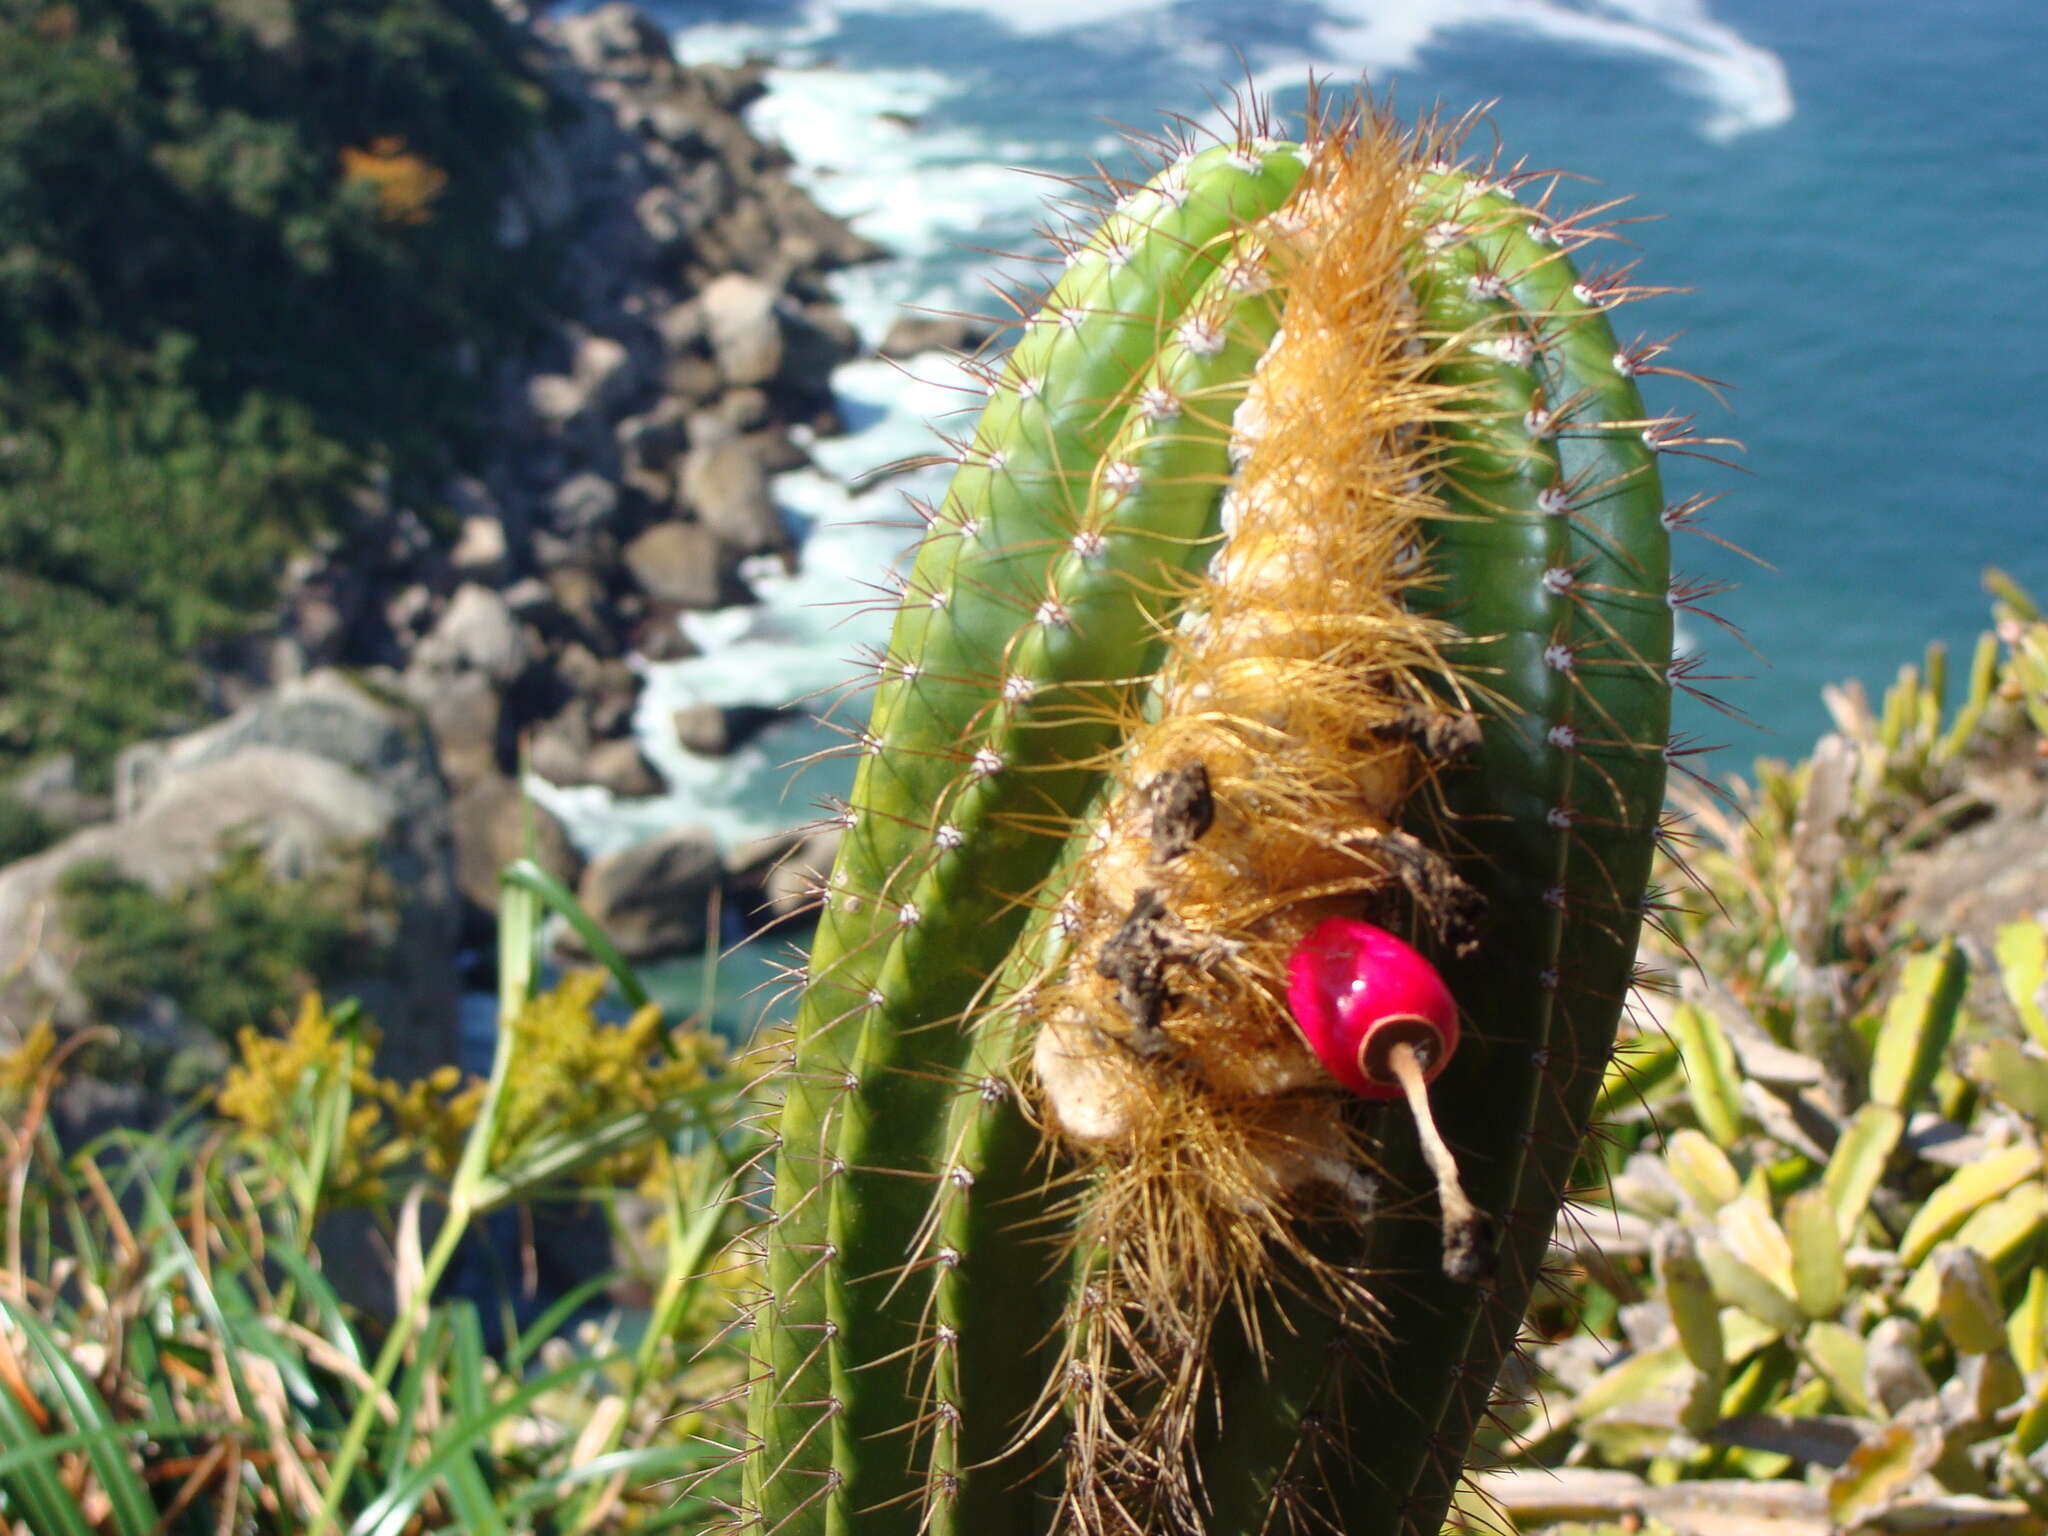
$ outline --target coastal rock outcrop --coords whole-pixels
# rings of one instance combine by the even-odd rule
[[[149,1002],[140,1021],[97,1017],[84,1003],[78,970],[86,948],[66,924],[67,876],[94,867],[174,903],[187,899],[239,850],[253,850],[272,879],[308,888],[346,869],[369,899],[343,915],[354,933],[344,973],[326,978],[336,994],[356,997],[383,1028],[383,1069],[407,1077],[454,1058],[459,924],[449,800],[428,733],[416,712],[338,671],[324,670],[286,684],[212,726],[184,737],[130,749],[119,764],[119,818],[74,832],[50,848],[0,870],[0,930],[20,944],[13,976],[0,987],[0,1006],[15,1017],[49,1015],[61,1026],[138,1024],[153,1034],[159,1054],[222,1052],[226,1042],[203,1039],[172,1011]]]
[[[527,850],[585,896],[636,958],[701,948],[710,892],[730,879],[709,839],[689,831],[584,866],[558,823],[519,794],[521,771],[630,798],[659,793],[663,782],[631,734],[644,663],[690,654],[681,615],[750,600],[741,561],[766,552],[794,566],[800,551],[770,491],[770,476],[805,461],[804,442],[839,428],[827,376],[859,343],[824,286],[832,269],[883,254],[801,191],[785,151],[756,137],[741,114],[765,90],[761,68],[682,67],[660,25],[626,4],[552,17],[500,0],[525,32],[530,64],[554,100],[549,126],[524,146],[494,229],[501,247],[560,253],[528,347],[476,376],[486,399],[482,457],[424,500],[380,480],[357,493],[350,530],[295,557],[284,574],[275,633],[210,656],[209,696],[227,717],[186,737],[131,746],[119,762],[112,796],[85,795],[56,764],[12,789],[47,848],[0,871],[0,936],[22,962],[1,1003],[30,997],[69,1023],[86,1022],[60,890],[66,871],[97,862],[171,900],[219,867],[227,849],[254,847],[275,879],[314,885],[341,860],[364,858],[387,894],[349,975],[326,978],[379,1021],[391,1073],[410,1075],[453,1057],[458,954],[489,939],[501,863]],[[760,722],[722,715],[695,736],[703,750],[727,750]]]
[[[526,148],[496,231],[508,250],[550,240],[562,249],[553,316],[528,352],[491,382],[487,459],[447,487],[447,510],[407,508],[382,491],[365,497],[362,536],[299,563],[283,611],[285,632],[271,654],[271,685],[321,663],[388,668],[425,716],[450,784],[469,943],[487,936],[491,861],[518,844],[517,776],[525,768],[558,785],[598,785],[626,799],[661,792],[662,779],[630,736],[642,663],[690,655],[680,616],[751,600],[740,562],[767,553],[794,567],[800,551],[770,489],[771,475],[805,462],[804,440],[838,429],[828,374],[860,346],[823,283],[830,270],[883,254],[802,192],[786,152],[752,134],[741,114],[765,89],[760,68],[683,67],[660,26],[630,5],[606,4],[577,15],[527,17],[513,5],[558,109],[555,125]],[[544,860],[573,881],[579,866],[556,825],[544,819]],[[726,751],[758,723],[721,721],[695,744]],[[653,879],[662,860],[607,868],[606,892],[634,869]],[[629,912],[645,902],[607,897],[607,906]],[[648,933],[697,943],[657,923]]]
[[[722,884],[723,868],[717,841],[702,829],[685,827],[591,860],[577,889],[580,903],[628,960],[639,961],[698,953],[716,936],[712,926],[713,897]]]

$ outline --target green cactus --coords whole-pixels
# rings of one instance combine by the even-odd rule
[[[744,1516],[764,1531],[1262,1530],[1279,1518],[1320,1518],[1348,1531],[1435,1531],[1524,1310],[1605,1070],[1630,970],[1662,801],[1672,629],[1666,522],[1655,463],[1673,424],[1647,418],[1631,378],[1651,357],[1619,348],[1603,311],[1630,295],[1571,268],[1587,232],[1514,200],[1511,178],[1450,164],[1448,135],[1399,137],[1369,113],[1285,145],[1258,132],[1174,162],[1111,209],[1011,352],[912,570],[885,658],[785,1072],[764,1298],[756,1308]],[[1282,1080],[1191,1043],[1279,1017],[1267,1057],[1306,1057],[1281,1008],[1276,964],[1319,916],[1394,910],[1452,981],[1469,1043],[1433,1092],[1439,1122],[1489,1227],[1449,1253],[1408,1111],[1351,1104],[1327,1081]],[[1369,503],[1361,553],[1318,544],[1317,568],[1264,546],[1256,489]],[[1385,451],[1332,487],[1311,461],[1322,436]],[[1054,1035],[1090,1043],[1064,1088],[1046,1077]],[[1294,583],[1294,609],[1233,609],[1245,590]],[[1150,968],[1108,963],[1135,926]],[[1135,1094],[1164,1131],[1139,1133],[1121,1107]],[[1255,886],[1226,924],[1216,883]],[[1119,1023],[1086,1014],[1114,979]],[[1368,318],[1362,338],[1327,334],[1353,308]],[[1255,478],[1284,451],[1292,481]]]
[[[1389,1433],[1404,1432],[1426,1468],[1406,1490],[1386,1482],[1400,1517],[1348,1524],[1349,1531],[1435,1529],[1538,1277],[1614,1043],[1618,1004],[1627,994],[1663,801],[1672,651],[1671,571],[1656,453],[1676,436],[1647,417],[1632,378],[1643,362],[1617,347],[1602,312],[1622,296],[1551,258],[1557,234],[1490,194],[1474,199],[1447,176],[1425,198],[1423,215],[1445,248],[1418,256],[1417,299],[1445,331],[1484,329],[1491,352],[1459,365],[1459,385],[1497,403],[1468,429],[1474,452],[1455,454],[1445,477],[1446,520],[1430,551],[1439,582],[1425,596],[1474,640],[1454,658],[1495,692],[1474,771],[1449,788],[1492,919],[1477,950],[1450,973],[1463,1008],[1488,1026],[1439,1087],[1439,1115],[1478,1203],[1503,1214],[1506,1235],[1495,1285],[1422,1302],[1392,1335],[1385,1365],[1391,1379],[1442,1382],[1446,1406],[1418,1404],[1393,1429],[1379,1416],[1355,1453],[1386,1456]],[[1394,1273],[1427,1272],[1426,1234],[1414,1223],[1385,1223],[1373,1266]]]

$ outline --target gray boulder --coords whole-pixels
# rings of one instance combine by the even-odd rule
[[[768,477],[752,444],[742,438],[730,437],[697,445],[686,456],[681,478],[682,496],[702,524],[712,530],[726,547],[744,553],[787,550],[793,542],[769,489]]]
[[[590,391],[592,399],[600,411],[616,412],[628,401],[639,385],[639,373],[632,355],[624,343],[610,336],[586,335],[578,339],[572,376]]]
[[[28,1013],[47,1005],[62,1024],[88,1022],[70,975],[81,949],[62,926],[57,890],[65,871],[90,861],[109,861],[117,872],[166,896],[204,881],[229,847],[253,846],[278,880],[305,880],[363,856],[373,860],[390,905],[364,914],[366,938],[348,975],[326,978],[334,996],[356,996],[384,1028],[384,1070],[414,1076],[454,1057],[458,922],[448,798],[426,731],[414,713],[339,672],[324,669],[282,686],[213,727],[124,756],[123,820],[79,831],[43,853],[0,870],[0,945],[23,961],[19,973],[0,987],[0,1011]]]
[[[535,374],[524,381],[526,411],[547,436],[557,440],[573,459],[601,459],[609,452],[609,421],[622,413],[643,382],[640,369],[627,345],[612,337],[588,333],[571,325],[566,340],[572,356],[569,372]]]
[[[466,784],[497,773],[501,704],[498,687],[486,673],[470,670],[448,672],[421,670],[406,675],[406,686],[422,710],[432,732],[442,770],[452,784]]]
[[[587,429],[595,414],[592,391],[588,385],[566,374],[545,373],[534,375],[526,381],[525,392],[527,407],[536,421],[550,431],[566,437],[575,436]]]
[[[453,570],[462,580],[493,584],[503,581],[508,571],[509,543],[503,519],[487,514],[469,514],[462,519],[459,537],[450,552],[449,561]]]
[[[471,581],[459,587],[434,627],[413,655],[413,669],[476,669],[499,683],[509,682],[523,671],[529,659],[520,627],[501,594],[496,590]]]
[[[664,347],[672,353],[681,353],[692,348],[705,339],[706,333],[705,315],[701,301],[695,297],[669,305],[655,318],[655,327]]]
[[[589,700],[578,698],[533,730],[528,739],[527,767],[534,775],[558,787],[574,786],[584,782],[585,765],[596,738],[591,726]]]
[[[722,885],[723,869],[717,842],[707,830],[681,827],[642,844],[594,858],[585,869],[578,888],[579,902],[628,959],[636,962],[699,953],[710,937],[709,917],[712,894]]]
[[[492,774],[464,787],[454,800],[452,810],[456,852],[455,876],[472,930],[482,935],[494,919],[499,897],[499,874],[505,865],[529,855],[545,870],[573,888],[583,864],[559,821],[545,808],[527,800],[517,782],[504,774]]]
[[[609,617],[607,588],[603,577],[581,565],[569,564],[550,570],[545,578],[552,599],[559,612],[587,639],[598,641],[609,635],[612,625]]]
[[[697,755],[718,756],[734,751],[771,723],[791,717],[791,711],[768,706],[754,705],[723,706],[700,703],[681,706],[670,718],[677,744]]]
[[[729,571],[730,564],[718,533],[703,523],[672,521],[655,525],[634,539],[622,552],[625,565],[637,586],[651,597],[681,609],[707,609],[744,599],[743,589]]]
[[[589,752],[584,767],[589,782],[604,788],[618,798],[643,798],[662,793],[665,782],[648,761],[640,745],[631,738],[619,738],[598,743]]]
[[[616,514],[619,503],[618,487],[603,476],[591,471],[583,471],[572,476],[554,488],[546,500],[548,527],[573,541],[586,537],[608,526]]]
[[[777,311],[778,292],[762,280],[735,271],[720,276],[705,286],[700,299],[705,329],[720,372],[728,383],[735,386],[764,384],[775,378],[783,366],[783,327]]]
[[[532,736],[528,762],[533,773],[559,787],[597,785],[622,798],[641,798],[660,793],[665,786],[636,741],[628,737],[600,739],[593,722],[593,700],[578,698],[540,727]]]

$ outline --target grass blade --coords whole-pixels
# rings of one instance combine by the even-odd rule
[[[5,1493],[8,1505],[34,1536],[96,1536],[82,1508],[65,1487],[53,1462],[63,1451],[58,1440],[44,1433],[10,1391],[0,1391],[0,1431],[18,1451],[0,1460],[0,1491]]]
[[[369,1505],[349,1528],[351,1536],[400,1536],[415,1510],[433,1486],[447,1474],[458,1459],[471,1455],[479,1444],[489,1444],[491,1430],[502,1421],[524,1411],[534,1401],[583,1375],[596,1373],[619,1362],[620,1356],[580,1360],[528,1382],[517,1392],[478,1415],[468,1415],[445,1427],[435,1438],[427,1456]]]
[[[106,1431],[89,1444],[86,1451],[118,1531],[128,1536],[151,1536],[157,1520],[153,1500],[131,1461],[130,1449],[135,1433],[117,1422],[100,1396],[37,1317],[0,1296],[0,1308],[28,1339],[64,1406],[66,1414],[81,1432]]]
[[[590,954],[611,974],[628,1004],[636,1009],[647,1006],[652,1001],[636,971],[567,887],[530,859],[517,859],[500,873],[503,890],[525,892],[561,915],[576,932]]]

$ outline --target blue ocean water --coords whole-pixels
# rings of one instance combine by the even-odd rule
[[[1693,290],[1621,312],[1624,334],[1681,334],[1672,361],[1729,384],[1727,407],[1689,385],[1652,390],[1652,405],[1697,413],[1700,431],[1742,439],[1741,470],[1674,460],[1674,490],[1723,492],[1711,527],[1770,568],[1693,537],[1679,553],[1686,570],[1738,584],[1717,604],[1760,655],[1700,623],[1685,632],[1756,730],[1693,707],[1682,723],[1728,749],[1719,767],[1804,751],[1825,723],[1820,685],[1856,676],[1875,689],[1937,637],[1963,657],[1987,618],[1979,572],[1994,562],[2048,596],[2042,489],[2048,482],[2048,321],[2043,320],[2048,238],[2048,10],[2035,0],[1852,4],[1842,0],[1239,0],[669,0],[655,6],[687,59],[766,54],[778,64],[755,124],[787,142],[819,198],[898,251],[896,260],[845,275],[841,296],[871,337],[904,305],[989,309],[986,285],[1003,267],[984,251],[1043,249],[1032,233],[1055,186],[1012,167],[1082,175],[1094,161],[1131,169],[1115,125],[1156,129],[1170,112],[1213,123],[1218,94],[1248,80],[1297,113],[1311,70],[1346,92],[1362,78],[1410,110],[1488,102],[1508,157],[1592,178],[1572,194],[1587,201],[1627,194],[1642,280]],[[803,818],[809,800],[838,786],[832,768],[790,782],[777,766],[824,741],[816,729],[793,725],[732,760],[693,759],[666,739],[669,713],[684,700],[779,703],[847,676],[846,658],[881,622],[846,610],[903,550],[903,535],[875,529],[906,487],[852,495],[847,477],[931,445],[926,421],[960,406],[959,378],[934,356],[904,375],[868,362],[837,378],[854,435],[815,446],[821,469],[783,478],[779,494],[811,530],[800,577],[759,573],[764,606],[691,621],[704,657],[654,669],[644,705],[645,740],[673,784],[670,796],[623,808],[588,790],[551,796],[587,846],[615,846],[662,826],[695,820],[735,839]]]

